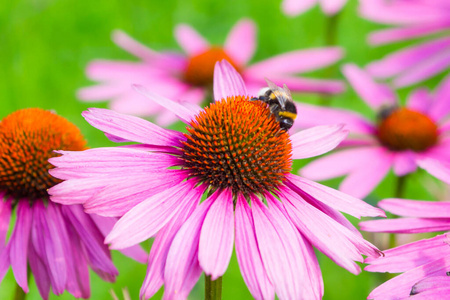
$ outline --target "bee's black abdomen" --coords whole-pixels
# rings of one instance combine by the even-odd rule
[[[289,118],[284,118],[279,120],[280,128],[286,131],[287,131],[293,126],[294,120]]]

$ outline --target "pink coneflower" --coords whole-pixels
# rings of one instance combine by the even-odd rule
[[[261,88],[265,86],[264,77],[269,77],[277,84],[285,83],[289,85],[291,90],[298,92],[337,93],[343,92],[344,86],[342,81],[314,79],[296,76],[295,74],[307,72],[322,68],[334,63],[342,57],[343,53],[342,49],[337,47],[319,48],[294,51],[282,54],[260,62],[249,65],[250,60],[255,52],[256,44],[255,24],[250,20],[241,20],[230,32],[223,46],[210,45],[204,38],[191,27],[185,24],[178,25],[175,30],[175,37],[185,53],[184,55],[165,52],[157,53],[136,41],[120,30],[113,33],[113,40],[117,45],[139,58],[140,62],[126,62],[99,60],[91,63],[87,69],[87,74],[90,79],[101,82],[97,85],[81,89],[77,95],[82,99],[88,101],[112,99],[111,108],[122,113],[143,116],[157,115],[156,123],[163,125],[169,124],[178,119],[170,111],[162,110],[160,106],[148,100],[143,96],[132,90],[132,84],[140,84],[168,98],[198,105],[206,98],[212,87],[214,66],[216,62],[225,59],[229,62],[239,71],[252,94],[256,94]]]
[[[282,8],[283,12],[287,15],[294,16],[301,14],[309,9],[313,6],[317,4],[321,6],[323,12],[328,15],[333,15],[339,12],[348,0],[283,0],[282,4]]]
[[[66,180],[49,191],[54,201],[62,203],[83,203],[86,211],[108,216],[122,216],[106,240],[117,249],[137,244],[151,237],[155,238],[150,252],[148,268],[140,296],[148,299],[164,284],[166,298],[186,298],[203,271],[213,281],[225,274],[235,244],[236,253],[243,277],[252,295],[258,299],[273,299],[275,292],[280,299],[320,299],[323,293],[322,277],[312,246],[316,247],[341,266],[355,274],[361,271],[355,261],[361,261],[361,255],[379,256],[378,250],[362,238],[359,233],[338,211],[358,217],[384,215],[382,211],[354,198],[290,173],[292,160],[319,155],[335,147],[347,134],[340,125],[322,126],[302,131],[291,136],[282,129],[265,102],[251,100],[242,78],[226,61],[216,66],[213,97],[217,100],[205,109],[189,107],[138,88],[147,97],[169,109],[188,125],[186,134],[164,129],[144,120],[105,109],[92,109],[82,114],[90,124],[101,130],[114,141],[133,141],[141,144],[132,146],[93,149],[79,152],[64,151],[62,156],[50,160],[57,167],[51,171],[53,175]]]
[[[372,122],[356,113],[340,109],[322,108],[302,104],[298,104],[298,111],[304,111],[296,126],[307,127],[322,124],[345,123],[350,132],[349,139],[343,144],[349,146],[337,152],[314,161],[301,170],[303,175],[314,180],[323,180],[340,176],[347,175],[339,189],[356,197],[364,197],[370,193],[386,175],[391,168],[397,176],[403,176],[416,170],[418,163],[427,169],[427,163],[424,159],[434,159],[438,161],[450,161],[450,139],[448,135],[450,124],[445,118],[449,116],[450,110],[449,98],[450,94],[450,77],[443,81],[433,94],[426,89],[422,88],[414,90],[408,98],[405,106],[400,105],[394,92],[385,86],[374,82],[368,74],[354,65],[347,65],[342,69],[345,75],[357,93],[375,112],[377,116],[377,122]]]
[[[429,41],[405,48],[388,55],[382,59],[369,64],[366,69],[377,78],[393,78],[393,86],[400,87],[415,84],[449,69],[450,65],[450,37],[448,33],[450,26],[450,5],[448,0],[435,0],[431,1],[421,0],[361,0],[360,12],[362,16],[372,21],[397,26],[396,28],[383,29],[372,33],[369,37],[369,43],[373,45],[380,45],[432,35]]]
[[[35,281],[42,297],[48,299],[50,287],[57,296],[66,290],[76,297],[88,298],[90,294],[88,264],[103,280],[114,281],[118,273],[112,262],[108,248],[103,242],[105,236],[116,222],[112,219],[84,213],[81,205],[65,206],[48,201],[47,189],[61,181],[49,175],[47,170],[53,167],[46,160],[56,155],[52,149],[82,150],[86,149],[86,142],[77,127],[63,118],[51,112],[40,109],[25,109],[14,112],[0,121],[0,281],[2,280],[10,265],[19,286],[28,293],[27,266],[35,276]],[[128,254],[142,261],[146,259],[145,252],[139,249],[127,249]],[[11,217],[13,210],[16,214],[16,221],[11,235],[5,244]]]
[[[435,237],[414,242],[384,251],[384,256],[376,259],[367,258],[366,263],[370,264],[364,270],[375,272],[404,273],[384,283],[372,291],[368,299],[404,299],[411,295],[417,295],[416,297],[422,299],[447,299],[450,291],[448,272],[450,271],[450,235],[446,233]],[[362,230],[373,232],[406,233],[416,233],[450,231],[450,202],[435,202],[399,199],[387,199],[379,202],[380,207],[404,218],[366,221],[360,224]]]

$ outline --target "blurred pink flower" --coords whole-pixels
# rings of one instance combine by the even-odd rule
[[[345,89],[342,81],[315,79],[296,76],[295,74],[307,72],[329,66],[339,60],[343,55],[343,50],[338,47],[331,47],[292,51],[249,65],[256,48],[256,31],[254,22],[244,19],[237,23],[227,36],[224,46],[215,46],[211,45],[189,25],[183,24],[178,25],[175,30],[175,38],[184,51],[185,55],[166,52],[158,53],[134,40],[122,31],[115,31],[113,35],[114,42],[120,47],[139,58],[140,62],[126,62],[99,60],[91,62],[87,68],[87,76],[100,84],[79,90],[78,97],[86,101],[94,101],[112,99],[110,107],[118,112],[140,116],[156,115],[156,122],[161,125],[167,125],[177,120],[174,114],[149,101],[144,97],[132,90],[132,84],[140,84],[168,98],[198,105],[206,98],[212,87],[213,73],[215,62],[224,59],[228,60],[240,73],[252,94],[256,94],[265,84],[264,77],[269,77],[277,84],[285,83],[295,92],[340,93]]]
[[[343,72],[357,93],[376,113],[378,119],[375,124],[357,113],[340,109],[315,107],[311,105],[297,104],[297,109],[300,116],[294,126],[299,127],[308,127],[317,125],[345,123],[350,132],[349,138],[340,145],[348,147],[334,153],[318,159],[308,165],[301,170],[303,176],[315,180],[324,180],[341,176],[347,175],[340,186],[340,190],[356,197],[366,197],[386,175],[392,167],[396,176],[402,176],[415,171],[418,164],[426,169],[434,168],[431,159],[441,162],[450,162],[450,138],[449,134],[450,124],[448,119],[450,112],[450,76],[443,81],[433,94],[423,87],[415,90],[409,96],[405,107],[401,107],[394,92],[385,85],[374,82],[367,73],[354,65],[348,64],[343,67]]]
[[[374,76],[381,79],[392,78],[394,86],[403,87],[418,83],[450,68],[450,37],[448,33],[450,28],[450,2],[446,0],[388,0],[361,0],[360,11],[362,16],[372,21],[395,26],[398,27],[379,30],[369,35],[369,43],[373,45],[379,45],[408,40],[431,35],[429,41],[405,48],[388,55],[382,59],[371,63],[367,66],[367,70]]]
[[[446,276],[450,269],[450,237],[448,233],[433,238],[421,240],[384,251],[384,256],[377,258],[367,258],[365,262],[369,264],[364,270],[375,272],[404,273],[384,283],[372,291],[367,299],[405,299],[412,295],[421,295],[410,298],[431,299],[447,299],[450,291],[450,277]],[[399,199],[387,199],[379,202],[381,208],[403,218],[367,221],[360,224],[362,230],[373,232],[406,233],[440,232],[450,230],[450,202],[435,202]]]
[[[361,261],[361,254],[378,257],[379,251],[364,238],[339,211],[355,216],[384,216],[383,212],[355,198],[290,173],[293,160],[319,155],[333,149],[347,134],[340,125],[320,126],[299,132],[291,136],[279,126],[266,104],[261,101],[251,101],[242,77],[224,60],[215,68],[214,89],[214,103],[205,109],[188,107],[138,87],[140,92],[171,111],[187,124],[187,133],[164,129],[144,120],[105,109],[92,109],[82,114],[91,125],[101,130],[114,141],[135,141],[139,145],[94,149],[78,152],[64,151],[62,156],[50,160],[56,167],[51,174],[66,181],[49,190],[53,201],[68,204],[83,204],[87,212],[108,216],[122,216],[106,240],[117,249],[137,244],[151,237],[155,237],[149,257],[147,273],[141,292],[141,298],[149,298],[165,284],[165,297],[186,298],[203,271],[214,280],[225,274],[234,246],[243,277],[252,295],[258,299],[273,299],[275,292],[280,299],[320,299],[323,294],[323,282],[313,245],[341,266],[355,274],[361,271],[355,261]]]
[[[112,262],[108,246],[104,244],[104,237],[110,232],[117,219],[85,214],[81,205],[65,206],[48,201],[47,189],[61,181],[48,175],[48,169],[52,167],[46,160],[54,156],[53,149],[86,150],[86,143],[77,127],[63,118],[49,111],[38,109],[25,109],[14,112],[0,121],[0,282],[3,279],[10,265],[18,285],[28,294],[28,265],[34,276],[41,297],[48,300],[50,289],[58,296],[66,290],[76,297],[89,298],[90,294],[88,265],[103,279],[112,282],[119,273]],[[141,262],[146,262],[146,253],[137,246],[123,251]],[[7,238],[8,228],[13,225],[12,234]],[[16,218],[12,217],[14,210]]]
[[[283,0],[282,5],[282,9],[285,14],[291,16],[295,16],[303,13],[308,10],[313,6],[317,4],[321,6],[323,12],[328,15],[333,15],[339,12],[348,0]]]

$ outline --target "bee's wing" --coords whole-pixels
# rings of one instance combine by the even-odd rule
[[[271,90],[277,90],[281,88],[279,87],[275,84],[275,83],[271,81],[267,78],[264,78],[268,86]]]
[[[285,83],[283,86],[283,88],[286,94],[289,98],[289,99],[293,99],[292,98],[291,92]]]

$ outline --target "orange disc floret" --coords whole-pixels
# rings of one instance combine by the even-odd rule
[[[57,155],[53,150],[86,150],[86,142],[78,128],[63,117],[49,111],[37,108],[18,110],[4,118],[0,123],[0,191],[5,192],[10,196],[17,198],[25,198],[31,200],[47,196],[47,189],[61,181],[51,176],[47,171],[53,167],[47,160]]]
[[[395,151],[408,150],[419,151],[423,151],[436,144],[438,140],[438,129],[436,124],[427,116],[419,112],[405,108],[399,108],[394,110],[382,120],[380,122],[378,129],[378,137],[382,144]]]
[[[213,81],[214,69],[216,62],[224,59],[228,61],[237,71],[239,68],[222,48],[218,47],[212,47],[206,51],[196,55],[190,58],[184,75],[184,79],[189,83],[193,85],[200,86],[205,86],[212,85]]]
[[[280,126],[266,104],[261,101],[250,101],[248,97],[237,96],[227,98],[212,104],[197,115],[188,128],[187,140],[184,144],[182,157],[185,163],[184,167],[190,170],[190,176],[195,177],[201,182],[208,184],[215,189],[231,188],[234,193],[241,193],[245,194],[254,193],[260,194],[273,191],[281,184],[286,174],[290,172],[292,164],[292,146],[287,132],[280,129]]]

